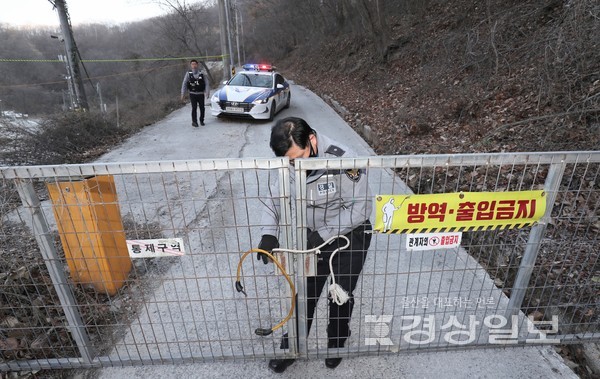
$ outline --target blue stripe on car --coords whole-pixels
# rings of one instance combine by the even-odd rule
[[[273,95],[273,90],[265,90],[253,94],[248,97],[245,100],[244,98],[244,102],[250,103],[261,98],[267,98]]]
[[[219,100],[222,101],[226,101],[227,99],[227,95],[225,89],[223,89],[219,91]]]

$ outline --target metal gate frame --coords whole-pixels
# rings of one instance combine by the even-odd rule
[[[319,159],[298,159],[295,164],[296,188],[297,197],[292,200],[290,186],[290,172],[287,158],[259,159],[236,159],[99,164],[47,166],[13,167],[0,168],[0,178],[14,181],[23,204],[30,212],[35,237],[50,273],[68,322],[68,327],[76,343],[80,358],[44,359],[13,361],[0,364],[0,370],[41,369],[156,364],[156,359],[132,359],[116,362],[105,356],[97,356],[93,350],[71,289],[57,258],[57,253],[50,236],[50,229],[41,211],[41,204],[30,179],[83,177],[104,174],[128,175],[128,174],[228,170],[276,170],[280,178],[281,205],[283,225],[282,237],[285,244],[300,249],[305,249],[306,225],[293,221],[305,219],[302,212],[306,212],[306,171],[322,169],[366,169],[427,168],[473,165],[494,166],[509,165],[549,165],[549,172],[543,187],[548,196],[546,212],[542,219],[531,229],[506,311],[506,317],[519,314],[532,274],[546,228],[551,219],[551,214],[567,164],[600,163],[600,151],[577,152],[469,154],[409,156],[378,156],[354,158]],[[294,336],[295,317],[287,323],[292,340],[297,339],[299,348],[295,350],[295,344],[291,343],[289,357],[306,358],[332,356],[326,349],[311,350],[308,346],[304,323],[300,321],[299,336]],[[365,350],[358,347],[345,348],[342,356],[355,356],[388,353],[397,354],[398,350],[381,347]],[[600,340],[600,331],[591,333],[558,335],[563,343]],[[303,280],[296,280],[298,292],[298,313],[301,321],[306,319],[306,299]],[[290,273],[297,278],[304,278],[305,274],[303,262],[298,256],[291,255],[295,272]],[[190,359],[174,357],[160,360],[164,363],[177,363],[190,362]],[[292,214],[291,203],[295,199],[296,215]],[[448,348],[431,346],[428,352]],[[219,359],[237,359],[240,357],[222,357]]]

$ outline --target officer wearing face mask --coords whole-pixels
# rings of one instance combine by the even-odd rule
[[[210,88],[208,77],[199,68],[199,62],[195,59],[190,60],[190,70],[184,76],[181,88],[181,101],[185,102],[185,92],[188,91],[190,101],[192,108],[191,116],[192,120],[192,126],[198,127],[198,122],[197,109],[200,108],[200,125],[204,126],[205,112],[205,99],[209,100]]]
[[[345,235],[350,241],[349,247],[336,253],[333,260],[334,279],[351,297],[346,303],[339,305],[329,299],[328,348],[342,348],[350,335],[349,324],[354,302],[352,294],[365,261],[371,238],[371,224],[369,220],[372,208],[371,197],[365,170],[316,170],[307,172],[307,245],[309,249],[319,246],[331,237]],[[316,132],[302,118],[290,117],[278,121],[271,131],[270,145],[276,156],[288,156],[292,165],[295,159],[317,157],[350,157],[354,155],[349,149]],[[322,248],[317,260],[317,275],[306,278],[307,312],[307,334],[311,327],[317,302],[329,275],[329,259],[333,251],[345,243],[334,241]],[[278,196],[278,184],[271,184],[272,198],[268,200],[261,220],[262,236],[259,248],[270,252],[279,246],[278,239],[280,210]],[[269,362],[269,368],[278,373],[284,372],[294,361],[293,359],[274,359]],[[341,363],[342,358],[326,358],[326,367],[334,369]],[[285,334],[280,347],[284,349],[289,348],[289,340]],[[258,259],[262,259],[266,265],[269,261],[266,256],[259,254]]]

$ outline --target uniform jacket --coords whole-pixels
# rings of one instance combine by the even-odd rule
[[[202,75],[205,83],[205,87],[203,91],[189,91],[190,94],[198,94],[209,93],[210,91],[210,87],[209,83],[208,76],[205,74],[200,70],[197,70],[199,71],[195,74],[191,71],[186,72],[185,76],[184,76],[181,88],[181,95],[183,96],[188,88],[188,83],[190,83],[190,76],[192,76],[196,78],[200,75]]]
[[[372,196],[367,181],[366,170],[333,170],[316,170],[307,175],[307,227],[313,231],[317,230],[324,241],[333,236],[346,234],[360,225],[370,218],[372,207]],[[261,220],[261,231],[263,235],[268,234],[278,237],[279,233],[280,208],[279,203],[279,185],[275,182],[270,185],[271,198],[264,202],[265,206]],[[336,143],[322,134],[317,134],[317,158],[355,157],[357,155],[346,147]],[[295,181],[293,167],[290,175],[291,181],[291,193],[295,192]]]

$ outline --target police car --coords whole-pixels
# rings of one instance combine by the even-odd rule
[[[211,114],[218,117],[225,116],[247,116],[257,119],[263,119],[272,120],[277,112],[290,106],[291,94],[289,84],[282,75],[276,72],[274,66],[263,64],[245,64],[240,72],[224,83],[224,87],[214,93],[211,99]]]

